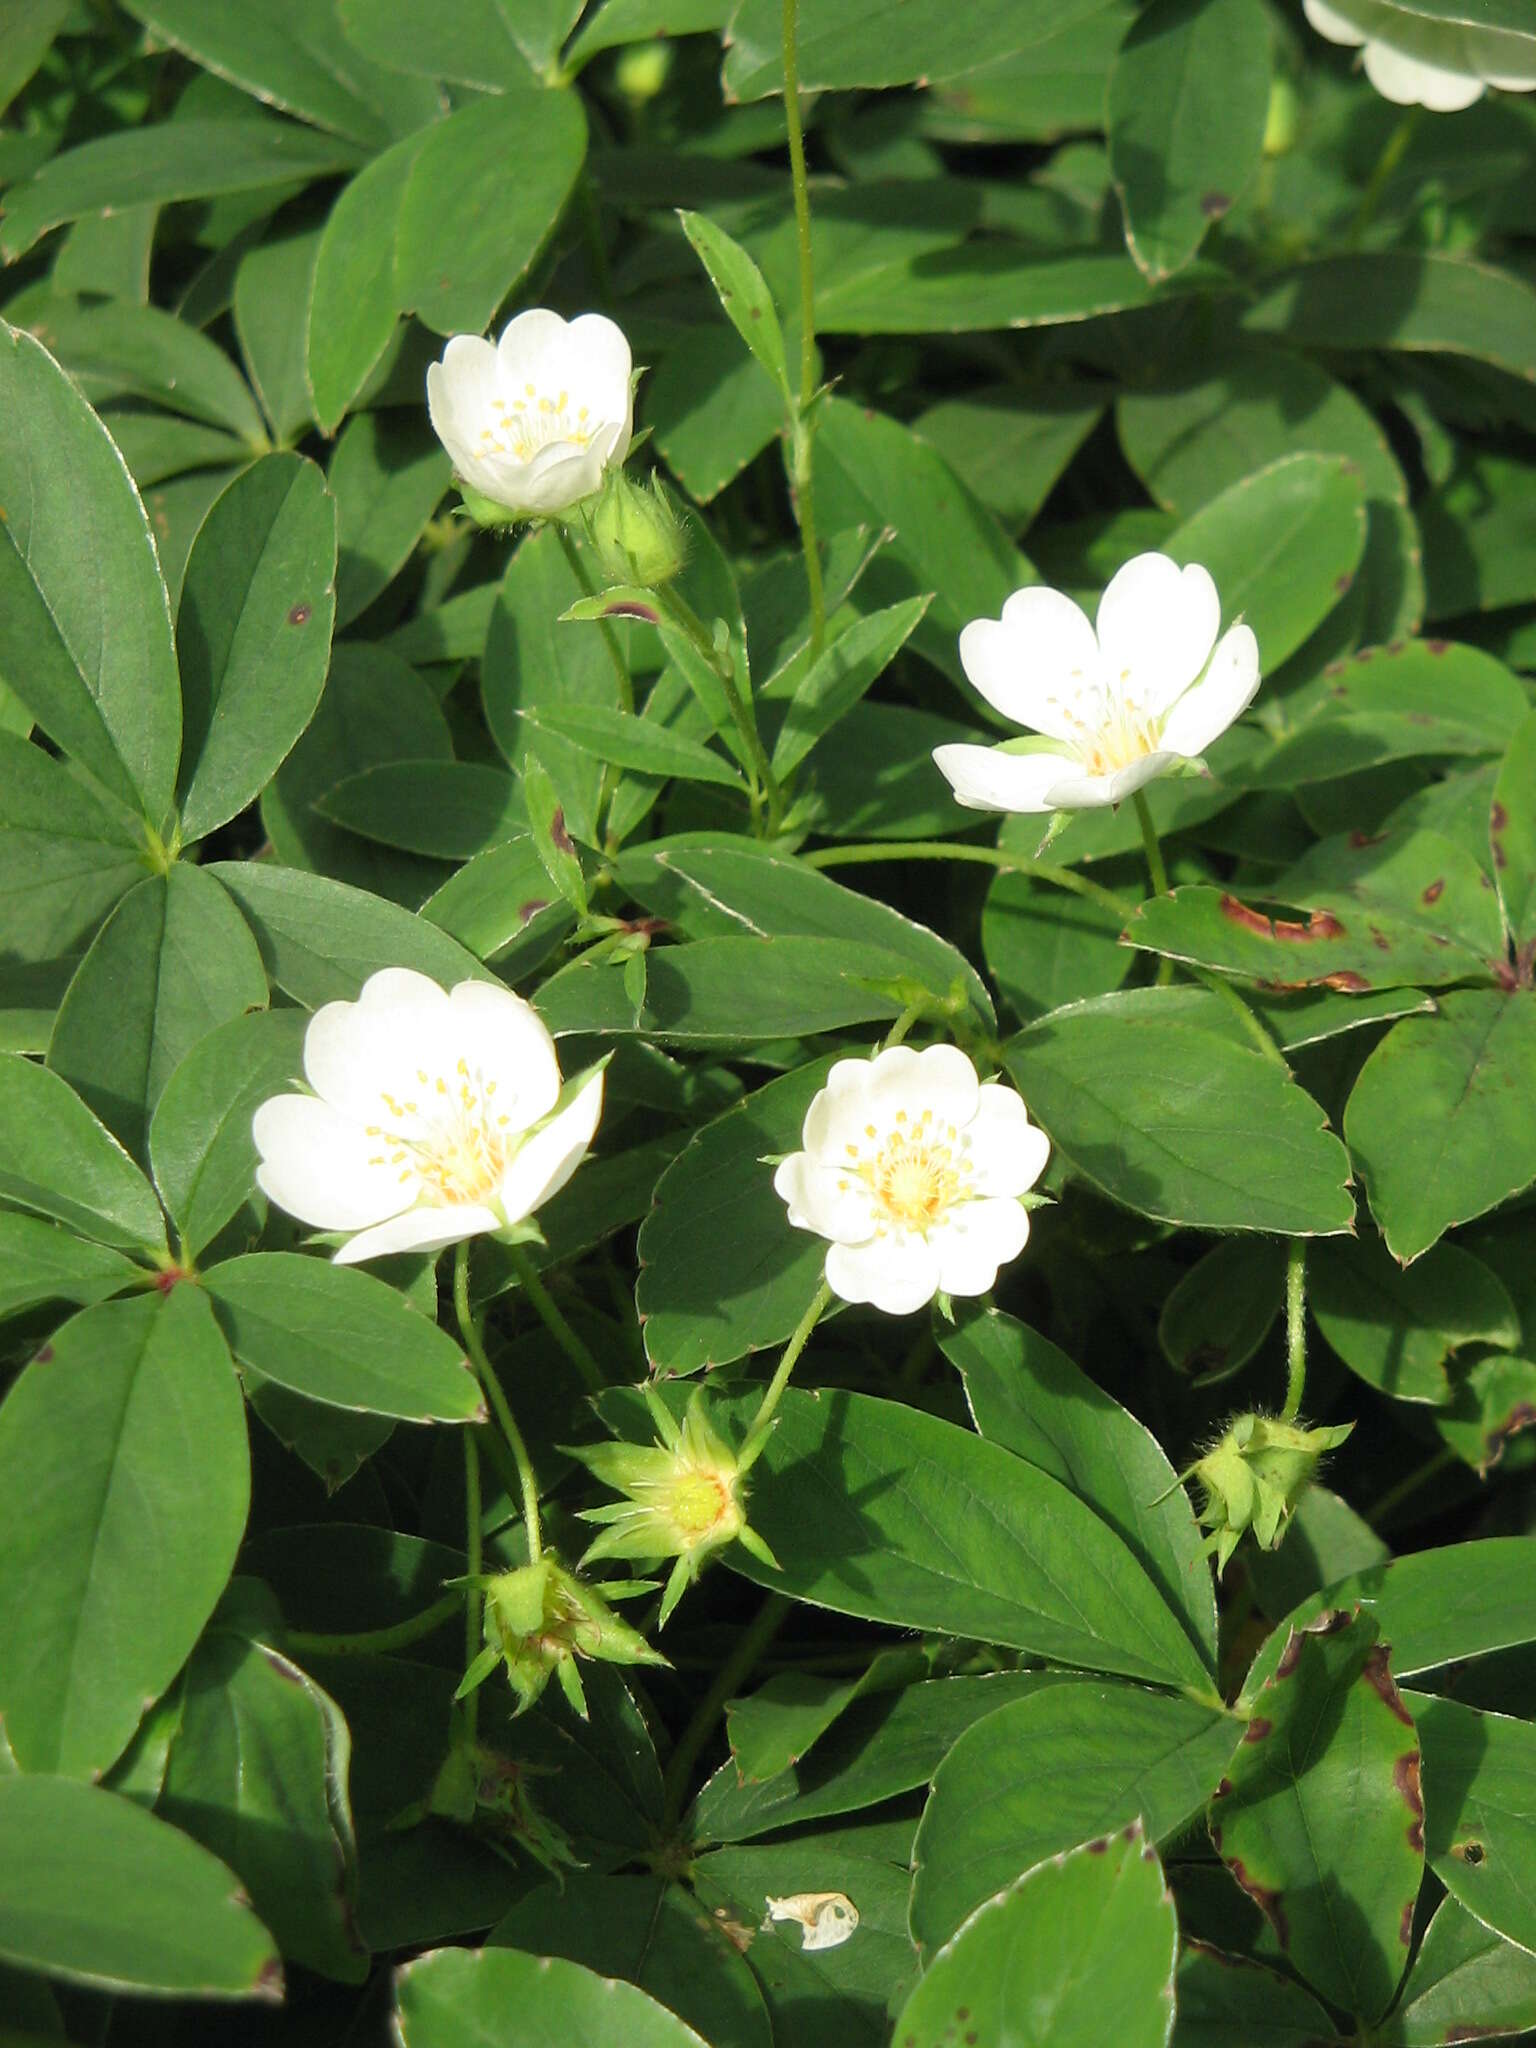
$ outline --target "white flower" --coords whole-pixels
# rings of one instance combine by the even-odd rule
[[[1400,105],[1421,105],[1433,111],[1458,111],[1477,101],[1489,85],[1513,92],[1536,89],[1536,39],[1496,29],[1427,17],[1380,0],[1303,0],[1304,10],[1313,28],[1333,43],[1364,48],[1364,70],[1373,87],[1385,98]]]
[[[970,1297],[990,1290],[1000,1266],[1018,1256],[1028,1237],[1028,1215],[1018,1198],[1034,1185],[1046,1163],[1049,1141],[1029,1122],[1023,1098],[1005,1085],[980,1083],[971,1061],[956,1047],[938,1044],[920,1052],[898,1045],[870,1059],[839,1060],[809,1107],[803,1129],[804,1149],[782,1160],[775,1173],[774,1188],[787,1203],[790,1223],[829,1238],[825,1278],[838,1297],[902,1315],[923,1306],[938,1292]]]
[[[302,1064],[312,1093],[270,1097],[256,1112],[252,1129],[260,1160],[256,1181],[271,1201],[319,1230],[357,1232],[334,1255],[343,1265],[403,1251],[434,1250],[476,1234],[507,1229],[525,1219],[568,1181],[587,1151],[601,1113],[603,1073],[591,1073],[565,1093],[551,1036],[527,1001],[490,982],[464,981],[449,991],[411,969],[385,969],[368,978],[357,1002],[335,1001],[315,1012],[306,1031]]]
[[[623,462],[632,433],[632,362],[628,341],[618,325],[600,314],[584,314],[569,323],[552,311],[534,308],[513,318],[496,344],[465,334],[449,339],[442,361],[427,371],[428,408],[434,428],[451,457],[459,481],[515,518],[551,518],[598,490],[606,470]]]
[[[1043,587],[1025,588],[1005,602],[1000,620],[974,620],[961,632],[959,650],[966,675],[984,698],[1006,716],[1043,737],[993,748],[956,743],[935,749],[933,758],[962,805],[978,809],[1041,812],[1116,804],[1168,769],[1196,759],[1244,711],[1260,684],[1257,643],[1251,629],[1239,623],[1218,640],[1220,605],[1212,578],[1201,566],[1180,567],[1164,555],[1147,552],[1122,565],[1101,596],[1095,630],[1079,607],[1063,593]]]

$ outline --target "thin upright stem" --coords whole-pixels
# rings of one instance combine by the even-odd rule
[[[701,619],[673,587],[664,585],[653,593],[662,610],[696,648],[718,680],[757,784],[767,802],[769,829],[776,833],[785,813],[783,795],[760,736],[753,713],[740,692],[729,652],[719,653]]]
[[[798,407],[793,426],[790,454],[796,516],[801,535],[810,610],[810,657],[813,662],[822,650],[825,636],[825,601],[814,514],[811,406],[815,387],[814,274],[807,173],[799,93],[797,34],[798,0],[783,0],[782,33],[785,107],[796,223],[801,324]]]
[[[1415,106],[1407,109],[1389,137],[1373,170],[1348,233],[1348,247],[1357,248],[1371,225],[1387,186],[1407,151],[1417,127],[1421,109]]]
[[[1125,920],[1133,914],[1134,905],[1112,891],[1070,869],[1000,848],[963,842],[937,841],[893,841],[841,844],[820,848],[799,857],[805,865],[816,868],[913,860],[948,860],[989,866],[1001,872],[1016,872],[1095,902],[1111,914]]]
[[[1286,1281],[1287,1388],[1280,1420],[1293,1423],[1300,1413],[1305,1381],[1305,1274],[1306,1246],[1304,1238],[1294,1238],[1288,1247]]]
[[[767,1442],[770,1423],[795,1366],[821,1316],[831,1301],[831,1286],[824,1280],[791,1336],[749,1428],[738,1458],[738,1470],[744,1474],[757,1459]]]
[[[480,1576],[482,1568],[482,1500],[478,1451],[473,1430],[466,1428],[463,1432],[465,1466],[467,1575],[473,1581]],[[483,1622],[483,1598],[478,1587],[472,1584],[467,1590],[465,1617],[465,1670],[469,1669],[480,1652]],[[478,1691],[476,1687],[460,1704],[461,1723],[466,1739],[473,1744],[478,1728]]]
[[[282,1646],[297,1656],[385,1654],[408,1646],[432,1634],[459,1611],[464,1596],[455,1590],[444,1595],[427,1608],[397,1624],[369,1631],[336,1634],[293,1630],[286,1631]]]
[[[618,689],[620,708],[627,713],[633,713],[635,706],[633,683],[610,622],[600,618],[596,623],[614,670]],[[558,522],[553,522],[568,564],[584,592],[589,597],[596,595],[596,589],[587,569],[587,565],[566,526]]]
[[[693,1768],[727,1703],[753,1670],[762,1654],[789,1615],[792,1603],[782,1594],[770,1593],[752,1622],[748,1625],[680,1735],[664,1771],[665,1815],[674,1822],[681,1812]]]
[[[1153,897],[1168,894],[1167,874],[1156,830],[1144,792],[1138,789],[1134,794],[1133,801],[1140,829]],[[1159,958],[1156,976],[1157,985],[1164,986],[1171,982],[1173,974],[1173,961],[1165,955]]]
[[[468,1300],[468,1240],[461,1240],[455,1254],[453,1290],[455,1309],[464,1346],[512,1452],[517,1469],[529,1563],[536,1562],[543,1553],[537,1482],[527,1448],[498,1378],[488,1358]]]
[[[1290,1070],[1281,1049],[1264,1025],[1225,977],[1191,962],[1183,962],[1189,974],[1221,999],[1234,1013],[1257,1049],[1272,1063],[1288,1074]]]
[[[559,1347],[577,1371],[591,1394],[602,1392],[609,1382],[595,1356],[566,1318],[544,1284],[526,1248],[519,1245],[510,1248],[511,1258],[521,1288]]]

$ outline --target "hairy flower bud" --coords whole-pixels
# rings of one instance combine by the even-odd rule
[[[687,536],[659,478],[653,474],[649,488],[635,484],[619,468],[609,469],[601,491],[583,507],[583,520],[594,547],[603,576],[608,583],[653,589],[677,576],[687,557]]]
[[[1204,1495],[1199,1519],[1210,1532],[1206,1547],[1217,1555],[1218,1569],[1223,1571],[1243,1533],[1250,1529],[1262,1549],[1277,1549],[1298,1502],[1314,1479],[1322,1456],[1345,1442],[1354,1424],[1311,1429],[1248,1412],[1235,1418],[1215,1445],[1185,1474],[1198,1480]]]
[[[460,1698],[484,1680],[499,1662],[504,1665],[521,1713],[535,1704],[554,1675],[574,1710],[585,1719],[586,1704],[576,1659],[590,1659],[627,1664],[665,1664],[667,1660],[612,1611],[599,1588],[586,1583],[547,1553],[530,1565],[474,1581],[485,1591],[484,1628],[486,1647],[471,1665],[457,1691]]]

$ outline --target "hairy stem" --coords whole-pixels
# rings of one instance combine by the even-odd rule
[[[791,1336],[750,1426],[738,1458],[738,1470],[744,1473],[754,1463],[766,1444],[771,1420],[796,1364],[821,1316],[831,1301],[832,1291],[829,1284],[824,1280]]]
[[[482,1498],[478,1451],[473,1430],[466,1428],[463,1433],[465,1468],[467,1574],[472,1579],[478,1578],[482,1569]],[[465,1617],[465,1671],[480,1653],[483,1621],[483,1597],[478,1587],[472,1585],[467,1590]],[[476,1687],[459,1704],[461,1724],[466,1740],[473,1744],[478,1730],[478,1691]]]
[[[468,1240],[460,1240],[455,1253],[453,1290],[455,1309],[464,1346],[513,1455],[518,1476],[529,1562],[535,1562],[543,1554],[537,1483],[527,1448],[498,1378],[488,1358],[468,1300]]]
[[[813,429],[809,414],[815,387],[814,275],[807,173],[799,93],[797,35],[798,0],[783,0],[782,21],[784,96],[796,224],[801,325],[798,406],[792,429],[790,460],[795,512],[802,542],[810,611],[810,659],[814,662],[823,647],[825,635],[825,598],[817,543],[813,486]]]
[[[1144,792],[1138,789],[1134,794],[1133,801],[1140,829],[1153,897],[1168,894],[1167,874],[1156,830]],[[1159,958],[1156,976],[1157,985],[1164,986],[1171,982],[1173,974],[1173,961],[1165,955]]]
[[[521,1288],[559,1347],[580,1375],[589,1392],[600,1393],[609,1383],[594,1355],[561,1311],[540,1276],[524,1246],[512,1246],[509,1251]]]
[[[1294,1423],[1300,1411],[1305,1381],[1305,1273],[1306,1247],[1304,1239],[1296,1238],[1288,1246],[1286,1284],[1287,1389],[1280,1420]]]
[[[753,1620],[741,1634],[734,1649],[680,1735],[664,1772],[665,1812],[669,1821],[675,1822],[681,1812],[694,1765],[729,1700],[754,1669],[761,1655],[788,1616],[792,1602],[782,1594],[770,1594]]]
[[[757,784],[767,802],[769,829],[776,833],[784,815],[783,795],[760,736],[753,713],[741,695],[729,653],[719,653],[701,619],[675,589],[665,585],[653,593],[661,609],[706,660],[720,685]]]
[[[444,1595],[425,1609],[397,1624],[369,1631],[337,1634],[290,1630],[283,1636],[283,1647],[297,1656],[384,1654],[410,1645],[432,1634],[458,1612],[463,1602],[463,1595],[455,1590]],[[474,1647],[478,1648],[478,1630]]]

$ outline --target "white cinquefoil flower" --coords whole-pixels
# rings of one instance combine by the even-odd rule
[[[1383,97],[1399,105],[1421,105],[1432,111],[1458,111],[1474,103],[1489,85],[1512,92],[1536,89],[1536,39],[1499,29],[1434,18],[1379,0],[1302,0],[1311,27],[1333,43],[1364,50],[1363,65],[1368,80]]]
[[[774,1188],[787,1203],[790,1223],[829,1238],[825,1279],[838,1297],[900,1315],[921,1307],[938,1292],[970,1297],[990,1290],[1000,1266],[1018,1256],[1028,1238],[1028,1214],[1019,1199],[1043,1172],[1049,1148],[1045,1134],[1030,1123],[1022,1097],[1004,1085],[980,1082],[972,1062],[958,1048],[937,1044],[920,1052],[898,1045],[870,1059],[839,1060],[809,1107],[803,1129],[804,1149],[782,1160],[775,1173]]]
[[[1161,554],[1147,552],[1122,565],[1101,596],[1095,630],[1077,604],[1061,592],[1036,586],[1014,593],[997,620],[973,620],[960,634],[959,651],[967,677],[989,704],[1040,738],[993,747],[951,743],[932,756],[962,805],[978,809],[1037,812],[1115,805],[1167,770],[1191,764],[1244,711],[1260,684],[1258,649],[1252,629],[1238,623],[1218,640],[1220,605],[1212,577],[1200,566],[1181,567]]]
[[[270,1097],[256,1112],[252,1129],[260,1160],[256,1181],[271,1201],[319,1230],[357,1232],[333,1255],[347,1265],[391,1253],[435,1250],[477,1234],[506,1230],[523,1221],[568,1181],[587,1151],[599,1118],[604,1082],[599,1070],[563,1089],[554,1043],[531,1005],[503,987],[465,980],[449,991],[412,969],[385,969],[368,978],[357,1002],[335,1001],[316,1011],[307,1029],[302,1062],[312,1093]]]
[[[460,484],[504,511],[508,520],[557,517],[599,489],[606,470],[624,462],[632,435],[632,362],[628,341],[618,325],[600,314],[584,314],[569,323],[549,309],[532,309],[513,318],[495,345],[479,336],[455,335],[427,374],[428,407],[433,426],[451,458]]]

